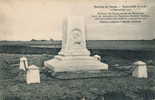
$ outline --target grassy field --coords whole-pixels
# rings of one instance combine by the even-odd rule
[[[87,100],[103,100],[103,96],[105,100],[152,100],[155,96],[155,41],[151,40],[132,41],[128,40],[117,41],[113,40],[109,41],[101,41],[87,41],[87,46],[91,52],[91,56],[97,54],[101,56],[102,60],[101,61],[109,64],[109,70],[102,73],[104,77],[79,79],[62,80],[54,78],[48,73],[46,71],[43,66],[43,61],[53,58],[57,54],[60,49],[61,45],[61,41],[1,41],[0,44],[0,100],[80,100],[84,97]],[[19,58],[25,55],[28,59],[29,65],[33,64],[39,66],[40,70],[41,78],[41,84],[33,84],[27,85],[25,81],[25,72],[19,70]],[[132,70],[130,65],[134,62],[140,60],[147,62],[148,68],[149,79],[138,79],[131,77]],[[68,74],[71,76],[77,76],[72,74]],[[81,74],[82,77],[85,74]]]
[[[103,73],[107,73],[111,76],[105,77],[82,79],[61,80],[53,78],[49,74],[44,71],[43,64],[44,60],[50,59],[54,57],[54,55],[40,54],[11,54],[1,53],[0,56],[0,100],[80,100],[84,97],[87,100],[103,100],[103,96],[105,100],[152,100],[152,98],[155,98],[155,51],[146,51],[114,50],[90,49],[93,56],[95,54],[101,55],[102,61],[108,63],[110,67],[109,71]],[[23,72],[18,69],[19,65],[19,58],[25,55],[28,59],[29,64],[34,64],[40,67],[41,79],[41,84],[35,84],[27,85],[25,82],[25,72]],[[131,77],[131,71],[128,66],[132,64],[133,62],[138,60],[141,60],[146,62],[148,66],[149,78],[147,79],[138,79]],[[117,64],[120,66],[116,67],[113,65]],[[122,73],[122,76],[116,76],[121,73]],[[57,54],[58,50],[53,53]]]

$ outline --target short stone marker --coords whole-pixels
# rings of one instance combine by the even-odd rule
[[[38,67],[34,65],[30,65],[32,66],[28,66],[27,72],[26,75],[26,80],[27,84],[36,83],[40,83],[40,72]]]
[[[134,72],[133,70],[132,74],[133,77],[142,78],[147,78],[148,76],[147,70],[147,66],[146,63],[145,63],[141,61],[138,61],[133,64]]]
[[[20,58],[20,62],[19,69],[22,70],[26,71],[26,68],[28,68],[28,62],[27,58],[23,56],[23,57]]]

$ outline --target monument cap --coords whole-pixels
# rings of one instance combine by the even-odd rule
[[[137,61],[133,64],[136,65],[146,65],[146,63],[142,61]]]
[[[31,65],[27,68],[29,69],[38,70],[39,68],[35,65]]]

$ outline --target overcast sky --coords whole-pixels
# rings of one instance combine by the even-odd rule
[[[89,1],[89,2],[85,0],[76,2],[73,0],[56,1],[52,0],[0,0],[0,40],[22,40],[41,39],[48,39],[52,38],[57,39],[61,39],[62,33],[63,33],[62,28],[62,23],[65,17],[74,15],[83,16],[86,18],[87,30],[87,39],[92,39],[97,40],[95,39],[104,40],[127,40],[146,39],[146,40],[155,38],[155,3],[153,0],[148,1],[145,4],[149,5],[147,9],[144,11],[147,13],[151,16],[148,20],[142,23],[138,24],[101,24],[94,22],[90,16],[95,12],[94,8],[92,7],[95,5],[104,5],[107,3],[105,2],[96,2],[92,0]]]

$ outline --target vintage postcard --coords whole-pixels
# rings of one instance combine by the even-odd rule
[[[0,100],[155,100],[155,0],[0,0]]]

